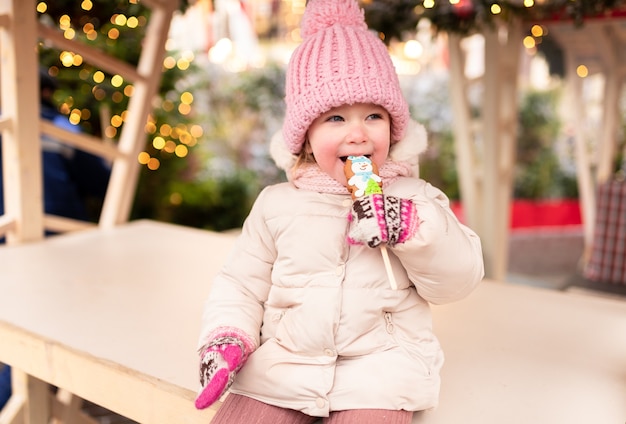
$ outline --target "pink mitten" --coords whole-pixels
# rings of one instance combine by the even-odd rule
[[[388,239],[387,229],[387,225],[384,214],[384,196],[381,194],[372,194],[357,199],[353,202],[350,217],[349,215],[350,225],[348,236],[349,243],[354,244],[366,244],[370,247],[376,247],[382,243],[386,243]]]
[[[352,244],[366,244],[370,247],[376,247],[385,242],[391,247],[404,242],[415,234],[418,224],[417,210],[411,200],[380,194],[373,194],[355,200],[349,217],[350,225],[348,236],[348,241]]]
[[[227,336],[218,338],[210,342],[201,354],[200,371],[200,380],[201,388],[195,401],[195,405],[197,409],[203,409],[211,405],[223,395],[233,383],[236,374],[245,362],[248,356],[248,352],[244,343],[238,338],[234,336]]]
[[[411,200],[401,198],[393,196],[385,196],[384,204],[385,214],[385,219],[387,226],[388,237],[387,244],[392,247],[398,244],[404,243],[408,239],[413,236],[419,224],[417,212],[415,205]]]

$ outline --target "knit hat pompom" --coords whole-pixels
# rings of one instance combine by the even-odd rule
[[[309,9],[302,19],[300,32],[303,39],[305,39],[313,34],[330,27],[334,25],[349,26],[367,30],[367,25],[365,24],[363,11],[358,6],[357,2],[325,1],[310,1],[307,7]]]
[[[302,149],[308,128],[317,117],[336,107],[360,103],[370,103],[385,107],[391,118],[391,142],[396,142],[404,137],[409,119],[409,110],[400,88],[399,80],[387,48],[377,35],[368,29],[364,19],[364,13],[355,0],[309,0],[301,22],[302,43],[293,52],[286,72],[285,95],[286,113],[283,125],[283,136],[289,151],[297,155]]]

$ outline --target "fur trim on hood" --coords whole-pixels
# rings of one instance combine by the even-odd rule
[[[404,162],[410,164],[413,170],[413,176],[419,176],[419,155],[425,151],[427,147],[427,133],[424,126],[411,119],[408,124],[405,137],[392,145],[390,149],[389,160],[396,162]],[[270,155],[278,167],[283,170],[289,175],[289,171],[296,163],[297,157],[288,150],[281,131],[280,130],[274,134],[271,140],[270,147]]]

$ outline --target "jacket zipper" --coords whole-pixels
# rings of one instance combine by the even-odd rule
[[[393,334],[394,330],[394,325],[392,320],[392,316],[391,312],[385,312],[384,316],[386,323],[386,330],[389,334]]]

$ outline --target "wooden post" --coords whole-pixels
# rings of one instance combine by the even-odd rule
[[[482,223],[480,236],[483,244],[486,277],[501,281],[505,280],[508,264],[508,239],[510,220],[510,206],[512,194],[513,170],[517,142],[518,102],[518,69],[522,45],[521,25],[519,21],[513,21],[506,30],[502,27],[484,32],[485,40],[485,64],[483,106],[481,115],[483,132],[482,137],[484,156],[483,203],[480,207]]]
[[[617,138],[618,124],[620,112],[620,101],[623,82],[623,77],[616,67],[616,61],[612,53],[613,60],[605,66],[604,77],[605,75],[601,136],[598,153],[597,183],[600,184],[610,179],[614,173],[613,167],[617,149]],[[614,44],[612,40],[607,40],[608,43]]]
[[[0,28],[0,40],[1,52],[0,65],[2,69],[1,80],[2,117],[6,119],[2,133],[2,154],[4,178],[5,215],[2,221],[7,233],[7,243],[19,243],[43,239],[43,211],[42,166],[39,128],[32,123],[39,121],[40,105],[37,50],[36,9],[34,0],[0,1],[0,15],[6,18],[1,20],[5,25]]]
[[[129,103],[127,119],[124,125],[119,142],[119,148],[125,158],[114,161],[111,177],[100,218],[100,226],[105,227],[110,227],[128,220],[130,216],[140,169],[137,157],[145,146],[146,137],[145,128],[149,114],[152,109],[152,102],[158,91],[162,72],[162,64],[165,53],[165,46],[173,13],[178,7],[178,1],[162,1],[159,6],[155,6],[152,12],[137,70],[139,78],[134,85],[134,92]]]
[[[454,118],[453,129],[455,143],[456,163],[462,204],[466,222],[476,233],[482,233],[482,222],[480,215],[482,173],[482,168],[476,159],[474,126],[472,124],[469,101],[467,95],[467,90],[469,82],[465,74],[465,56],[461,46],[461,37],[457,34],[448,34],[448,41],[450,60],[450,90],[453,114]]]

